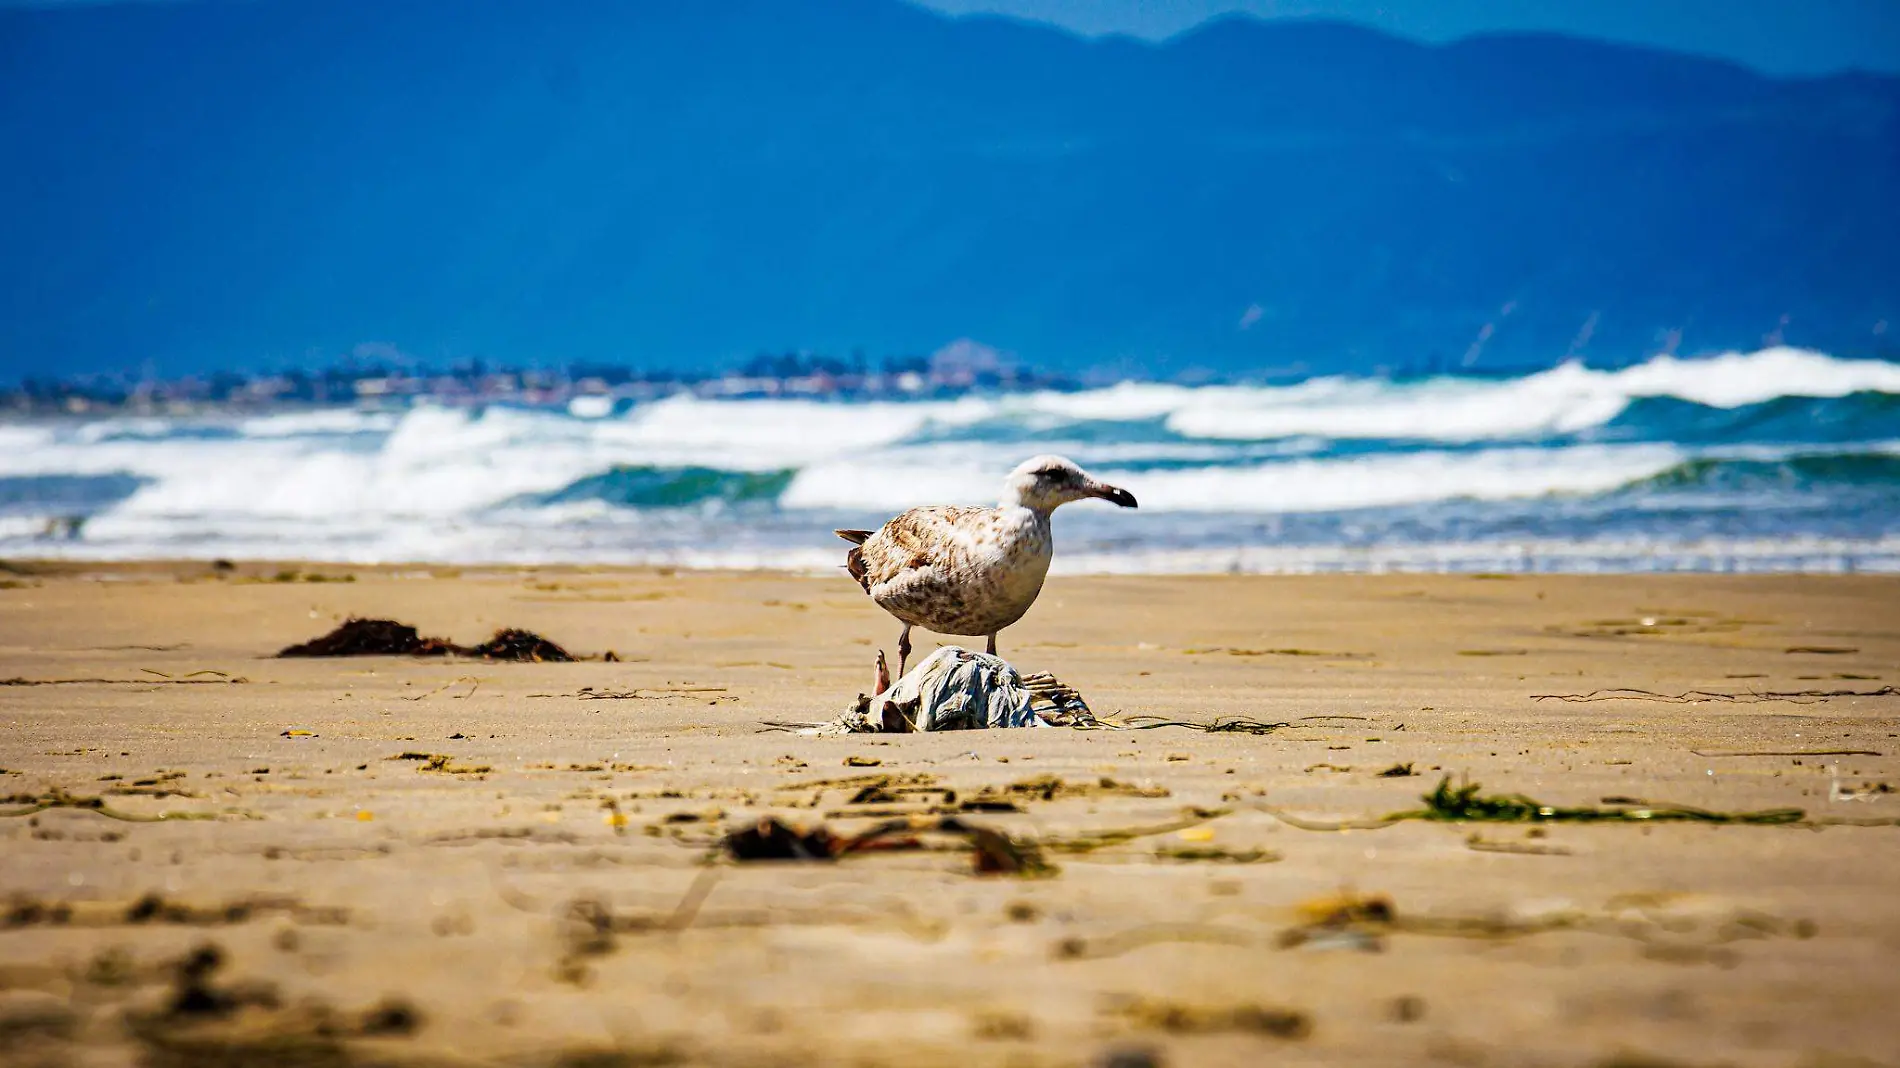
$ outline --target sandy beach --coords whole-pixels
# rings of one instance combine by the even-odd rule
[[[0,595],[0,983],[0,1060],[10,1064],[848,1064],[1900,1065],[1892,986],[1900,939],[1900,578],[1868,576],[1433,576],[1056,578],[1000,650],[1025,671],[1053,671],[1104,716],[1284,724],[1263,733],[1055,729],[835,738],[762,731],[763,722],[828,720],[870,686],[873,649],[894,647],[897,628],[844,577],[580,569],[356,568],[187,564],[14,566]],[[981,874],[956,839],[813,862],[736,863],[719,852],[720,835],[766,816],[847,833],[886,817],[950,814],[1032,845],[1049,867],[1033,875]],[[520,626],[599,660],[539,665],[436,658],[272,659],[351,616],[388,617],[465,644]],[[1746,819],[1397,820],[1445,777],[1564,810],[1759,813]]]

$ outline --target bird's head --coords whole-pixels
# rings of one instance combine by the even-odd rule
[[[1137,508],[1136,498],[1126,490],[1100,482],[1070,460],[1059,456],[1043,455],[1027,460],[1012,471],[1005,483],[1004,504],[1030,508],[1045,513],[1065,503],[1088,498],[1100,498],[1126,508]]]

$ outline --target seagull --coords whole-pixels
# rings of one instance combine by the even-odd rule
[[[1002,499],[996,507],[935,506],[915,508],[896,516],[876,531],[845,529],[834,533],[855,546],[847,552],[846,568],[876,603],[904,624],[898,642],[898,676],[902,678],[911,648],[909,631],[917,625],[941,634],[987,636],[987,652],[995,655],[997,632],[1021,619],[1039,595],[1053,554],[1050,514],[1063,503],[1096,497],[1126,508],[1137,508],[1136,498],[1127,490],[1101,483],[1065,457],[1044,454],[1021,463],[1006,479]]]

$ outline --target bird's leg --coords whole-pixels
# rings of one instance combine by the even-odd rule
[[[992,633],[987,636],[987,645],[986,652],[990,655],[997,655],[997,633]]]
[[[906,672],[907,660],[912,648],[910,638],[911,625],[907,624],[902,628],[897,646],[899,655],[898,676],[901,680]]]

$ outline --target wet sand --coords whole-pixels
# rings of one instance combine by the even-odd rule
[[[355,582],[269,581],[277,566],[21,567],[0,591],[0,833],[0,1062],[27,1064],[1552,1064],[1900,1065],[1892,982],[1900,952],[1900,774],[1900,696],[1759,697],[1801,691],[1873,691],[1900,683],[1900,581],[1882,576],[1057,578],[1001,650],[1023,669],[1053,671],[1105,715],[1286,723],[1269,734],[1047,730],[833,738],[760,732],[761,721],[829,719],[870,684],[873,647],[893,645],[896,628],[844,578],[587,570],[311,569]],[[705,863],[723,830],[767,815],[849,831],[882,814],[956,809],[979,795],[1017,808],[958,816],[1041,844],[1052,875],[977,875],[964,848],[866,853],[834,863]],[[1800,808],[1800,823],[1403,821],[1376,829],[1312,829],[1410,809],[1446,774],[1555,806],[1600,806],[1616,796],[1730,812]],[[512,625],[620,662],[521,664],[401,658],[301,661],[268,658],[352,615],[391,617],[465,644]],[[889,799],[850,802],[881,775]],[[1101,844],[1103,831],[1165,828]]]

